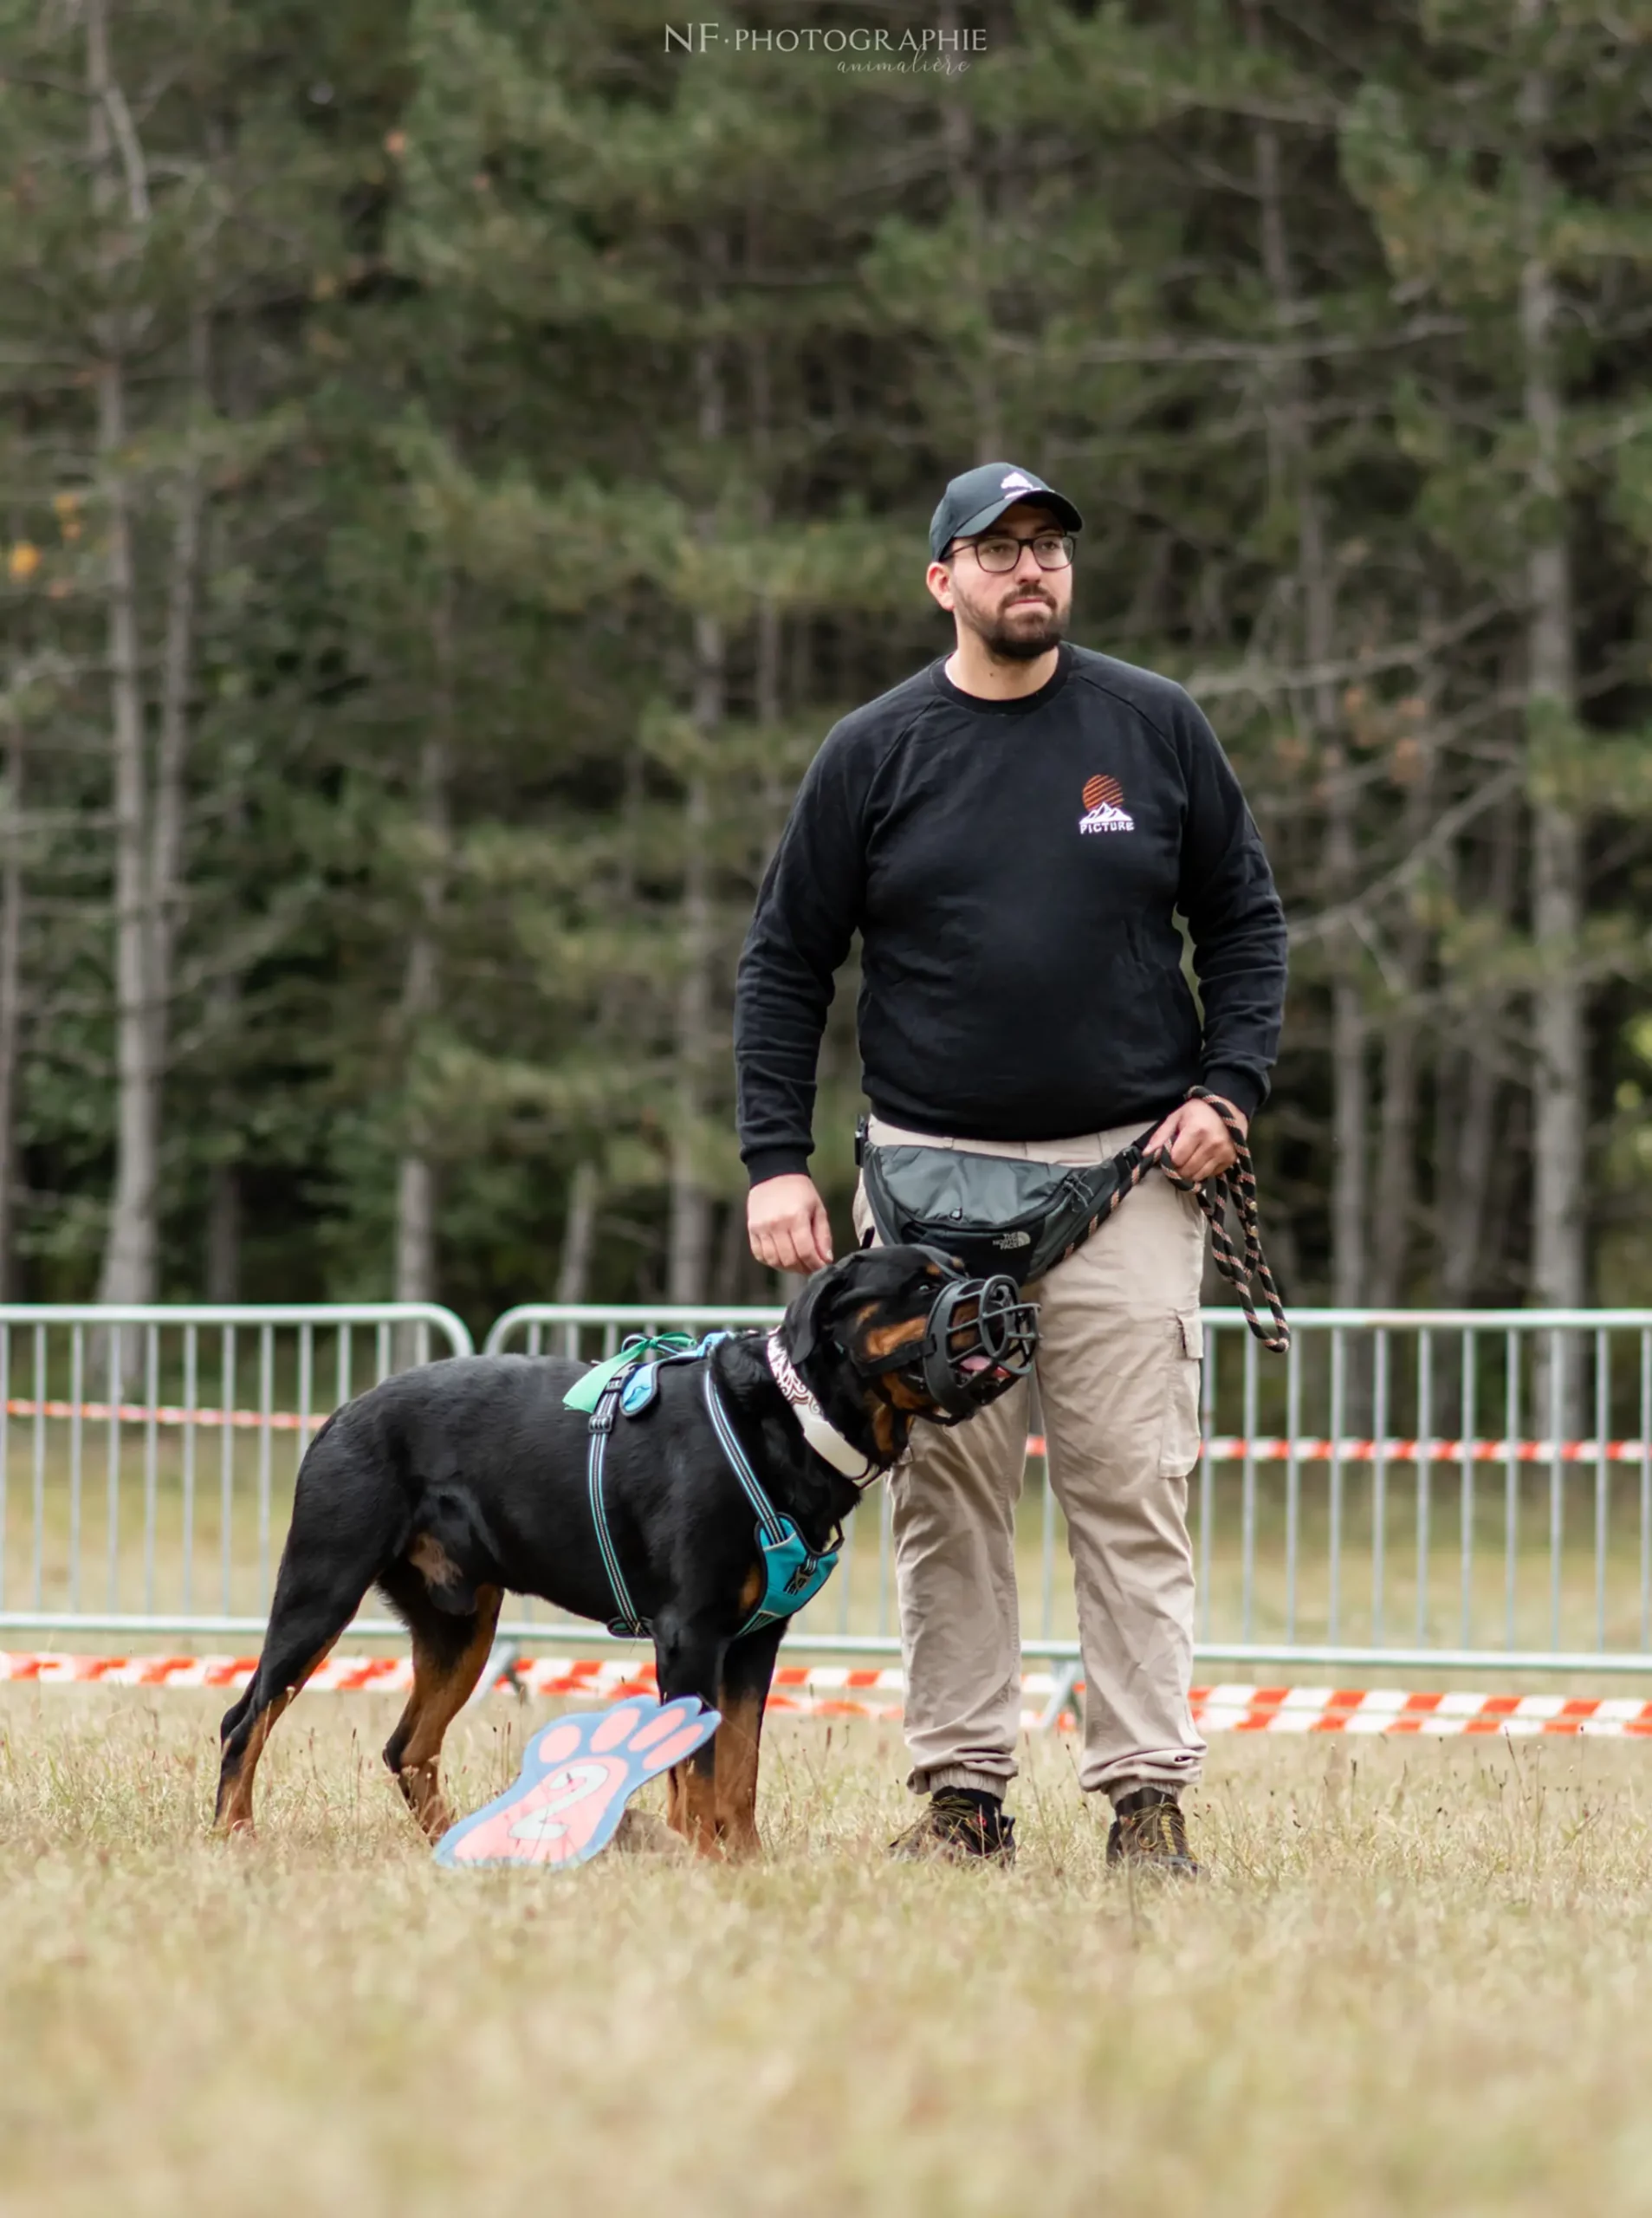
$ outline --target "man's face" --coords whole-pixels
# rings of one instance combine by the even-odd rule
[[[1029,546],[1023,546],[1013,571],[989,573],[977,561],[974,542],[958,541],[943,561],[932,563],[926,576],[929,588],[941,606],[953,613],[998,658],[1032,661],[1060,643],[1071,613],[1073,568],[1041,569]],[[1040,534],[1060,534],[1066,529],[1050,509],[1030,503],[1017,503],[977,539],[984,543],[1011,539],[1029,540]]]

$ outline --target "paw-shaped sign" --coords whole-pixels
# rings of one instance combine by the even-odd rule
[[[645,1781],[683,1761],[709,1739],[721,1722],[719,1713],[687,1696],[663,1704],[634,1696],[598,1713],[564,1716],[542,1728],[527,1744],[521,1774],[505,1793],[450,1829],[435,1848],[435,1860],[448,1868],[500,1867],[508,1865],[571,1866],[592,1858],[611,1841],[629,1799]]]

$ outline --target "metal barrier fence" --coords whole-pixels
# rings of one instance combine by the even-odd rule
[[[1205,1663],[1264,1666],[1652,1672],[1652,1311],[1295,1311],[1292,1348],[1283,1360],[1260,1351],[1236,1309],[1204,1311],[1203,1452],[1191,1482],[1189,1508],[1199,1577],[1196,1655]],[[887,1488],[852,1520],[839,1575],[800,1619],[794,1638],[821,1648],[882,1654],[897,1647]],[[1079,1656],[1064,1523],[1035,1437],[1016,1529],[1024,1651],[1066,1661]],[[632,1331],[770,1325],[777,1310],[526,1305],[499,1318],[485,1346],[599,1357]]]
[[[255,1639],[262,1631],[299,1463],[313,1434],[337,1404],[400,1367],[473,1349],[466,1326],[448,1310],[426,1303],[270,1306],[0,1306],[0,1632],[232,1635]]]
[[[1297,1312],[1287,1359],[1261,1352],[1233,1309],[1205,1312],[1204,1448],[1189,1501],[1200,1579],[1197,1654],[1207,1664],[1652,1673],[1652,1312]],[[332,1407],[393,1369],[471,1347],[461,1320],[436,1306],[385,1304],[272,1307],[0,1307],[0,1633],[226,1636],[256,1643],[304,1446]],[[878,1488],[850,1523],[839,1574],[799,1620],[792,1641],[813,1651],[886,1655],[898,1647],[888,1491]],[[1034,1438],[1016,1528],[1025,1651],[1066,1664],[1079,1654],[1063,1521]],[[528,1305],[498,1319],[485,1347],[602,1356],[632,1331],[770,1325],[774,1310]],[[606,1637],[528,1601],[501,1629],[517,1643]],[[399,1636],[384,1617],[366,1615],[357,1633]]]

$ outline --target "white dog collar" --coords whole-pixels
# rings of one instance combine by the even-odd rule
[[[767,1353],[774,1381],[798,1421],[807,1444],[835,1469],[863,1488],[880,1475],[880,1467],[850,1442],[828,1419],[795,1368],[777,1330],[768,1335]]]

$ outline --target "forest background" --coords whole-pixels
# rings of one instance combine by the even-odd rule
[[[1284,1056],[1255,1139],[1271,1249],[1296,1302],[1651,1300],[1652,947],[1652,3],[1629,0],[1222,0],[739,8],[700,33],[634,0],[0,0],[0,1272],[10,1299],[439,1297],[480,1320],[516,1298],[765,1298],[773,1287],[746,1254],[729,1043],[731,971],[757,883],[802,769],[834,718],[947,645],[921,582],[928,513],[948,475],[1001,456],[1043,471],[1084,508],[1074,636],[1188,684],[1244,777],[1291,917],[1292,980]],[[847,983],[826,1047],[816,1168],[844,1229],[858,1080]]]

